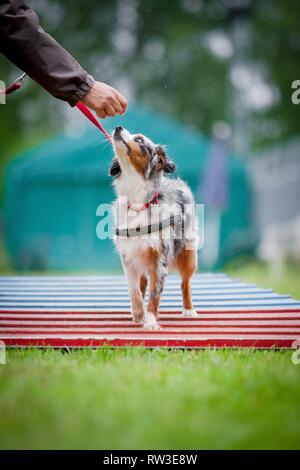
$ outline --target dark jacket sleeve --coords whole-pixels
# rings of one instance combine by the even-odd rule
[[[37,82],[55,97],[68,102],[72,107],[85,95],[93,84],[94,80],[79,64],[76,60],[47,33],[42,28],[39,24],[39,20],[37,16],[28,6],[23,0],[0,0],[0,52]]]

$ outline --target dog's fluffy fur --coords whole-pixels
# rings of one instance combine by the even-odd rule
[[[155,144],[148,138],[140,134],[133,135],[121,127],[117,127],[113,134],[113,144],[115,155],[110,168],[110,175],[114,177],[114,185],[117,197],[115,204],[116,226],[132,228],[144,227],[167,218],[172,214],[185,214],[191,220],[193,213],[194,203],[191,191],[182,180],[166,177],[163,173],[173,173],[176,169],[174,164],[168,157],[163,147]],[[131,299],[133,320],[138,323],[143,322],[145,330],[155,330],[160,328],[157,322],[160,299],[163,290],[164,280],[169,268],[176,267],[179,271],[182,278],[183,315],[187,317],[193,317],[197,316],[192,304],[190,281],[197,265],[197,235],[194,224],[189,223],[193,228],[188,238],[186,232],[187,228],[183,225],[183,232],[179,238],[176,227],[172,225],[149,235],[142,235],[138,237],[116,237],[115,244],[120,254],[124,270],[127,277],[129,292]],[[152,204],[147,209],[144,204],[153,200],[154,192],[158,193],[159,204]],[[144,301],[149,277],[150,282],[149,301],[146,309]]]

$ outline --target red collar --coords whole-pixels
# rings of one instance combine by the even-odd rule
[[[159,204],[158,195],[159,195],[158,192],[155,192],[153,198],[149,201],[146,203],[142,204],[138,204],[132,203],[134,204],[128,204],[128,209],[131,209],[137,212],[147,209],[153,204]],[[137,207],[134,207],[135,206]]]

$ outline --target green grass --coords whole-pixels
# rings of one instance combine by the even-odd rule
[[[300,366],[291,365],[291,351],[180,351],[112,350],[106,349],[95,351],[87,350],[64,353],[60,351],[9,351],[7,365],[0,368],[0,384],[1,448],[89,448],[123,448],[172,449],[199,448],[300,448]]]
[[[107,448],[157,448],[161,449],[204,448],[300,448],[300,366],[293,365],[291,361],[292,351],[227,350],[181,351],[130,349],[117,350],[106,349],[102,350],[79,350],[68,352],[49,350],[8,350],[6,366],[0,366],[0,448],[92,448],[96,449]],[[300,273],[296,266],[286,264],[281,276],[271,276],[264,265],[251,264],[245,267],[227,269],[230,275],[287,293],[300,299]]]
[[[287,262],[283,264],[280,270],[269,267],[266,264],[253,261],[252,262],[244,263],[239,266],[230,265],[225,270],[228,275],[232,277],[239,278],[244,282],[253,283],[265,288],[270,288],[281,294],[288,294],[297,299],[300,299],[300,267],[299,263]]]

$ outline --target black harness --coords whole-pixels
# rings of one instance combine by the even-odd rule
[[[180,216],[171,215],[169,218],[154,224],[150,224],[144,227],[138,227],[131,229],[125,229],[115,228],[115,232],[117,236],[130,237],[138,237],[138,236],[150,234],[154,232],[160,231],[169,226],[175,226],[178,222],[182,223],[182,217]]]

